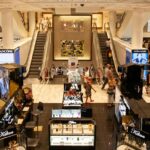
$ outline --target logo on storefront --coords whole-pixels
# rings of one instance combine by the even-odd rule
[[[16,134],[16,129],[14,128],[6,130],[0,132],[0,139],[3,138],[5,138],[14,134]]]
[[[140,130],[136,129],[132,127],[129,127],[128,130],[129,133],[139,138],[146,140],[148,138],[148,134]]]

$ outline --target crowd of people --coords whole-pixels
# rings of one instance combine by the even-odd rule
[[[101,67],[96,68],[92,63],[88,68],[88,66],[84,67],[79,66],[79,63],[76,67],[75,71],[78,72],[79,75],[80,73],[81,81],[83,84],[84,89],[85,87],[85,98],[86,98],[85,102],[88,103],[88,99],[91,102],[95,101],[92,98],[92,90],[96,92],[97,91],[93,88],[92,83],[94,83],[100,85],[102,90],[104,90],[106,87],[107,84],[107,90],[108,98],[110,107],[111,106],[114,100],[115,90],[115,86],[116,86],[118,82],[117,79],[114,78],[113,73],[112,65],[108,64],[104,67],[104,72]],[[52,80],[54,80],[55,76],[58,75],[67,75],[68,69],[67,67],[63,66],[58,66],[56,67],[53,63],[50,68],[45,68],[41,71],[40,78],[41,83],[48,83]]]
[[[48,31],[48,30],[51,26],[51,19],[47,17],[42,17],[44,18],[41,18],[39,22],[37,24],[37,30],[38,28],[40,32],[44,32]]]

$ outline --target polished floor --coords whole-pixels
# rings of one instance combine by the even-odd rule
[[[38,79],[34,78],[28,78],[24,81],[24,85],[27,86],[31,86],[33,91],[33,93],[34,103],[38,103],[40,101],[44,103],[62,103],[63,91],[64,91],[63,87],[63,83],[67,82],[66,81],[65,79],[60,79],[62,78],[56,79],[53,80],[55,81],[50,81],[50,83],[40,83],[40,81]],[[101,85],[95,84],[92,85],[96,92],[92,91],[92,99],[95,101],[92,103],[108,103],[108,99],[107,90],[108,87],[107,84],[104,90],[101,90]],[[143,99],[148,103],[150,103],[150,95],[149,97],[146,93],[145,86],[143,89]],[[83,98],[85,95],[85,91],[83,87],[82,86]],[[119,101],[116,101],[113,103],[117,103]],[[85,102],[85,99],[82,100]]]
[[[107,87],[106,85],[105,90],[101,90],[101,85],[95,84],[92,85],[96,92],[92,91],[92,97],[94,100],[94,102],[87,105],[84,104],[84,106],[89,107],[91,107],[93,111],[93,117],[92,117],[96,122],[96,150],[116,150],[117,129],[116,121],[115,116],[114,107],[107,107],[108,99],[107,91]],[[51,113],[52,109],[58,108],[62,108],[63,88],[63,83],[67,82],[66,81],[65,79],[57,79],[53,81],[50,81],[50,83],[42,83],[37,79],[26,79],[24,83],[25,86],[31,86],[33,91],[34,105],[34,109],[36,109],[38,101],[39,102],[40,101],[44,103],[44,111],[42,115],[40,116],[39,121],[39,126],[42,126],[42,131],[39,132],[40,143],[36,150],[48,150],[49,148],[49,140],[48,125],[49,121],[51,118]],[[145,101],[149,103],[150,102],[150,98],[146,95],[144,89],[143,92],[143,98],[145,98]],[[85,92],[83,87],[82,86],[83,98],[85,95],[84,91]],[[113,102],[117,104],[117,101]],[[85,99],[82,100],[85,102]]]
[[[114,107],[109,107],[109,109],[105,103],[96,103],[94,104],[90,104],[87,106],[85,107],[91,107],[93,111],[93,115],[92,120],[93,118],[96,122],[96,149],[94,150],[115,150],[116,148],[116,143],[117,133],[114,114]],[[39,126],[43,126],[43,130],[39,132],[39,137],[40,141],[39,146],[35,149],[38,150],[48,150],[49,148],[49,138],[48,127],[48,123],[51,118],[51,110],[53,109],[57,109],[63,107],[61,106],[63,105],[54,103],[49,104],[45,103],[44,106],[44,111],[41,115],[39,119]],[[37,104],[36,103],[34,106],[35,110],[37,106]]]
[[[38,79],[26,79],[24,83],[25,86],[31,86],[33,91],[33,96],[35,105],[34,106],[35,110],[39,101],[40,101],[44,103],[44,111],[39,120],[39,125],[43,127],[42,132],[39,132],[40,143],[37,149],[38,150],[48,150],[49,148],[49,142],[48,123],[51,117],[51,110],[55,108],[62,108],[62,104],[61,106],[63,95],[63,91],[64,91],[63,87],[63,83],[65,83],[65,79],[57,79],[46,84],[47,83],[40,83]],[[114,107],[108,108],[106,103],[108,103],[107,91],[107,87],[106,86],[105,90],[101,90],[101,85],[95,84],[92,85],[96,92],[92,91],[92,99],[95,101],[92,103],[87,103],[89,104],[84,106],[87,107],[91,107],[93,111],[93,117],[92,117],[96,122],[96,150],[113,150],[115,149],[116,141],[115,121],[114,114]],[[85,92],[83,87],[82,86],[83,97],[85,96],[84,92]],[[85,102],[85,99],[82,100]]]
[[[40,83],[38,79],[33,79],[32,78],[25,80],[25,81],[24,85],[27,86],[29,85],[32,86],[33,93],[34,103],[38,103],[40,101],[44,103],[62,103],[62,102],[64,87],[63,83],[64,81],[59,82],[58,83],[58,79],[56,79],[57,82],[53,81],[52,83]],[[92,103],[106,103],[108,102],[108,98],[106,90],[107,89],[107,85],[106,88],[103,90],[101,90],[101,85],[95,84],[92,85],[96,91],[95,93],[92,89],[92,99],[95,101]],[[82,86],[83,97],[85,97],[85,91],[83,87]],[[65,79],[61,79],[59,80],[63,80]],[[85,98],[83,101],[85,102]]]

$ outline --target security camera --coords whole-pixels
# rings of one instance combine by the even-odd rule
[[[84,7],[84,4],[80,4],[81,7]]]

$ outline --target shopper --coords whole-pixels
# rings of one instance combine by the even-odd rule
[[[112,76],[110,76],[108,82],[108,86],[109,86],[107,91],[108,97],[108,106],[113,106],[113,104],[115,96],[115,89],[117,82],[117,80]]]
[[[85,92],[86,96],[86,100],[85,103],[88,103],[88,97],[90,100],[90,102],[94,102],[94,99],[93,101],[91,97],[92,95],[91,90],[94,90],[96,93],[96,90],[92,87],[91,83],[92,85],[92,80],[90,78],[86,78],[86,82],[84,84]]]
[[[107,63],[112,65],[112,52],[110,48],[107,50]]]
[[[112,68],[110,64],[107,64],[105,68],[104,77],[103,78],[104,82],[101,89],[103,90],[105,87],[107,83],[108,85],[108,81],[111,76],[112,76]]]
[[[102,69],[99,67],[98,66],[96,73],[96,80],[98,85],[99,83],[99,86],[102,82],[102,75],[103,77],[102,73]]]
[[[54,64],[53,63],[50,69],[50,79],[53,80],[55,75],[56,75],[56,68]]]
[[[109,37],[106,41],[106,48],[109,49],[110,49],[110,41]]]
[[[83,73],[83,77],[85,83],[86,81],[86,79],[89,78],[89,68],[87,67],[85,67]]]
[[[91,64],[89,70],[89,75],[92,79],[94,82],[95,78],[96,70],[93,64]]]
[[[42,79],[41,83],[45,83],[49,81],[49,72],[47,67],[46,67],[42,70],[41,75]]]

